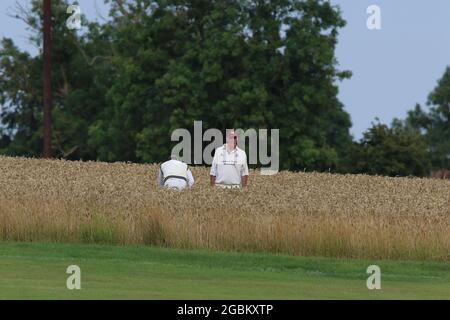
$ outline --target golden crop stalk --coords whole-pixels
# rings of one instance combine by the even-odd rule
[[[158,189],[156,182],[158,166],[120,163],[76,162],[0,157],[0,240],[17,241],[51,241],[158,245],[177,248],[205,248],[222,250],[261,251],[292,254],[364,258],[433,259],[450,260],[450,181],[429,179],[373,177],[364,175],[345,175],[281,172],[274,176],[262,176],[255,172],[251,172],[249,189],[245,190],[218,190],[209,188],[209,169],[196,167],[192,169],[197,182],[193,188],[182,192]]]

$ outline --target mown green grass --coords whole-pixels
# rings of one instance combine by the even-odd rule
[[[253,254],[200,251],[188,251],[139,246],[116,246],[73,244],[33,243],[2,243],[0,245],[0,299],[450,299],[450,265],[444,262],[378,261],[284,256],[269,254]],[[382,273],[382,290],[368,290],[366,286],[366,268],[372,264],[380,265]],[[73,263],[81,268],[81,290],[67,290],[66,285],[66,268]]]

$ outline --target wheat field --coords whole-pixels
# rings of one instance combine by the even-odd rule
[[[258,171],[251,171],[249,188],[245,190],[212,189],[209,185],[209,169],[201,167],[191,168],[197,183],[191,190],[178,191],[159,189],[156,183],[158,166],[126,163],[72,162],[52,160],[0,157],[0,241],[45,241],[126,244],[142,244],[176,248],[194,248],[237,251],[282,253],[295,255],[377,259],[415,259],[450,260],[450,181],[414,178],[394,178],[353,175],[281,172],[273,176],[261,176]]]

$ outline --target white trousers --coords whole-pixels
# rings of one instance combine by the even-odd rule
[[[233,185],[219,184],[215,184],[216,187],[226,189],[231,189],[236,188],[234,189],[239,189],[242,187],[239,185]]]

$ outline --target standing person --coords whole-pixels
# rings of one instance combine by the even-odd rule
[[[187,187],[192,187],[194,183],[194,179],[192,173],[187,164],[186,164],[181,161],[177,160],[176,156],[171,155],[171,160],[164,162],[161,166],[159,171],[158,182],[159,186],[162,187],[175,188],[181,190]]]
[[[237,147],[237,135],[234,130],[227,130],[226,143],[225,145],[216,149],[210,173],[210,185],[225,188],[240,188],[241,186],[246,189],[248,182],[248,178],[249,172],[247,162],[247,157],[245,151]]]

